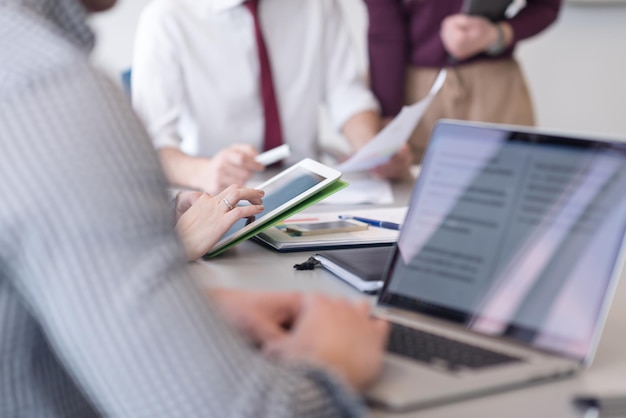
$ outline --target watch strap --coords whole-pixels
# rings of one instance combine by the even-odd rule
[[[505,36],[504,31],[501,25],[497,23],[494,24],[497,32],[497,37],[496,41],[487,48],[485,52],[489,55],[494,56],[500,55],[506,49],[505,40]]]

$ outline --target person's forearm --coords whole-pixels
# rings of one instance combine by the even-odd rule
[[[203,190],[203,186],[200,181],[198,174],[201,170],[201,166],[207,163],[208,159],[199,157],[190,156],[175,148],[168,147],[161,148],[158,152],[161,163],[170,184],[192,189]]]
[[[347,120],[342,129],[342,133],[350,144],[353,150],[357,150],[361,148],[373,138],[380,130],[382,125],[380,115],[374,111],[364,111],[354,115]]]
[[[381,104],[383,116],[395,116],[401,109],[404,103],[405,68],[407,64],[407,55],[406,51],[407,41],[406,30],[401,1],[365,0],[369,16],[368,39],[368,49],[370,65],[370,81],[372,90]]]
[[[537,34],[546,28],[556,20],[561,6],[561,0],[529,0],[526,7],[520,11],[517,15],[508,21],[511,26],[513,33],[513,43],[528,38]]]

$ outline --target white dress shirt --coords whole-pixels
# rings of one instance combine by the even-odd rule
[[[256,41],[251,13],[242,5],[243,0],[154,0],[143,12],[138,26],[134,54],[132,84],[133,104],[147,126],[156,147],[178,147],[188,154],[209,157],[233,143],[247,143],[262,151],[264,122]],[[336,0],[261,0],[259,7],[260,20],[271,64],[284,139],[292,148],[291,162],[318,155],[317,137],[319,104],[327,104],[332,122],[338,130],[353,115],[366,110],[378,110],[378,103],[368,88],[364,76],[358,67],[355,52]]]

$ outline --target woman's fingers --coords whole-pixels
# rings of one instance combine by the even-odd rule
[[[262,205],[262,199],[265,193],[261,190],[253,189],[233,185],[224,190],[218,197],[220,198],[220,203],[224,205],[227,211],[235,209],[240,201],[248,201],[253,205]]]
[[[260,213],[264,210],[264,205],[248,205],[244,206],[238,206],[228,213],[237,218],[249,218],[256,215]]]

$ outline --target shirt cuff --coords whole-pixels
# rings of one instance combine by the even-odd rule
[[[367,416],[367,410],[366,405],[362,397],[348,386],[348,384],[339,376],[329,371],[312,364],[301,364],[297,366],[294,366],[296,370],[300,370],[308,380],[316,386],[320,394],[328,400],[327,404],[328,410],[324,411],[319,410],[323,416],[333,415],[348,418],[354,418]]]

